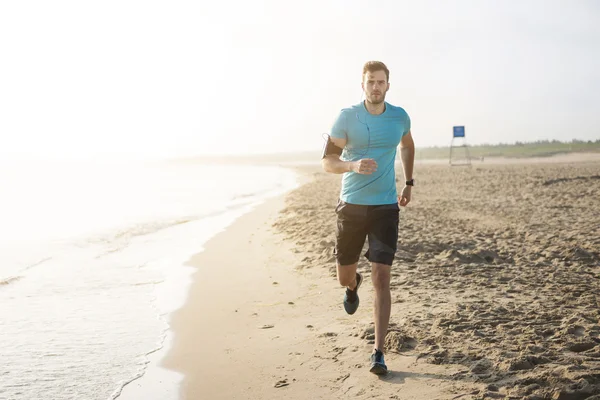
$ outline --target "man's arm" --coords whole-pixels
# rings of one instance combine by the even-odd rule
[[[415,154],[415,148],[414,143],[410,130],[407,134],[402,137],[400,144],[401,158],[405,180],[409,180],[413,179],[414,160]]]
[[[402,137],[400,144],[401,159],[405,178],[407,181],[413,179],[413,174],[415,150],[413,138],[410,131]],[[412,186],[405,185],[398,199],[400,206],[405,206],[411,201],[411,196]]]
[[[361,174],[371,174],[377,170],[377,163],[372,159],[362,159],[354,162],[341,160],[339,155],[332,154],[330,155],[325,155],[321,162],[324,170],[329,173],[341,174],[348,172],[353,172]],[[330,137],[331,141],[338,147],[343,149],[345,147],[347,140],[342,138],[338,138]]]

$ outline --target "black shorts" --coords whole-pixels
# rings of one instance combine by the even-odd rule
[[[348,265],[356,263],[359,259],[366,238],[368,237],[369,249],[364,255],[369,261],[388,265],[392,265],[397,248],[399,217],[399,207],[397,203],[386,205],[359,205],[347,203],[340,200],[336,208],[337,219],[336,242],[334,253],[339,265]]]

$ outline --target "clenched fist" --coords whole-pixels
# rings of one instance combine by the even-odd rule
[[[362,159],[357,161],[353,162],[352,167],[352,171],[359,174],[363,174],[367,175],[371,174],[377,170],[377,162],[373,159]]]

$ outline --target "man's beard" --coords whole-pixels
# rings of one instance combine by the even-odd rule
[[[374,105],[378,105],[384,102],[386,93],[384,92],[380,92],[382,93],[377,96],[375,95],[371,95],[365,98],[370,103]]]

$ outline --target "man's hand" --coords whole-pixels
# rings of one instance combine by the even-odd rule
[[[377,162],[373,159],[363,159],[353,162],[351,170],[356,173],[361,174],[369,175],[376,171],[377,171]]]
[[[405,207],[410,202],[411,198],[411,192],[412,186],[411,186],[406,185],[403,189],[401,195],[398,196],[398,202],[400,206]]]

